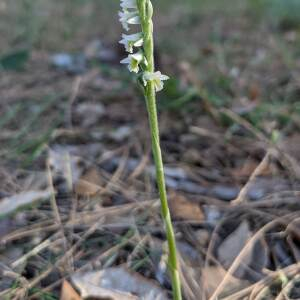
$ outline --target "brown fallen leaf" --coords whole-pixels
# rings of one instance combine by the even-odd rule
[[[202,210],[198,204],[188,200],[183,196],[177,193],[174,193],[170,196],[169,201],[170,209],[173,219],[177,219],[194,222],[201,222],[205,219],[204,214]]]
[[[242,165],[232,171],[232,173],[234,176],[238,178],[243,177],[248,177],[253,173],[256,168],[258,164],[258,162],[252,159],[247,159]]]
[[[88,197],[95,196],[98,192],[102,190],[103,189],[99,186],[84,180],[81,179],[75,184],[74,189],[75,193],[80,196],[84,196]]]
[[[103,189],[102,187],[104,183],[103,183],[100,175],[97,169],[95,168],[91,168],[82,176],[81,176],[79,180],[75,183],[74,188],[75,193],[79,195],[80,196],[85,196],[89,197],[94,196],[100,191]]]
[[[232,173],[235,177],[239,179],[240,177],[244,178],[246,177],[250,177],[254,171],[255,171],[258,166],[260,162],[250,158],[243,163],[243,165],[233,170]],[[267,176],[271,174],[272,174],[273,169],[271,169],[271,166],[267,166],[267,167],[262,170],[261,169],[260,176]]]
[[[60,300],[82,300],[82,299],[72,286],[67,280],[64,280],[62,286],[60,298]]]
[[[97,168],[91,167],[93,168],[88,169],[81,178],[82,179],[89,182],[99,186],[102,186],[106,183],[103,180],[99,171]]]
[[[255,101],[253,100],[257,100],[260,97],[261,93],[260,87],[256,84],[254,83],[252,83],[249,88],[249,96],[250,100]]]

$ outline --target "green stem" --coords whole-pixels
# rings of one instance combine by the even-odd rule
[[[177,259],[177,254],[175,238],[174,232],[169,210],[167,197],[165,183],[163,164],[160,145],[159,136],[159,132],[155,93],[154,89],[153,84],[148,84],[146,91],[146,100],[149,119],[151,133],[152,143],[152,150],[154,158],[156,169],[156,179],[160,197],[162,218],[163,218],[168,243],[169,253],[169,268],[171,275],[172,284],[173,292],[173,300],[181,300],[181,290]]]
[[[160,145],[159,127],[158,122],[155,87],[153,82],[149,81],[145,89],[145,95],[149,120],[152,144],[152,149],[156,170],[156,177],[159,193],[161,205],[161,212],[164,223],[168,244],[169,252],[168,265],[171,276],[173,295],[174,300],[182,300],[181,291],[181,287],[178,268],[176,244],[174,232],[169,209],[168,204],[165,181],[163,163]],[[154,63],[154,52],[153,31],[152,14],[153,12],[150,0],[140,0],[138,3],[142,21],[142,28],[144,36],[144,46],[145,56],[148,64],[145,71],[154,72],[155,68]]]

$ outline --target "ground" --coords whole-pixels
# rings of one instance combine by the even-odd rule
[[[118,1],[37,1],[24,0],[17,2],[0,1],[1,66],[0,173],[0,299],[71,299],[71,293],[95,297],[86,282],[97,278],[123,278],[112,287],[118,291],[127,277],[127,293],[143,298],[152,289],[152,300],[158,294],[164,299],[171,297],[170,281],[167,270],[165,236],[160,214],[145,104],[135,78],[118,62],[126,55],[118,43],[122,31],[117,19]],[[171,77],[158,97],[161,138],[170,207],[176,233],[184,297],[190,299],[299,299],[299,258],[300,124],[300,19],[296,12],[300,8],[297,1],[233,0],[227,6],[221,1],[154,1],[155,16],[156,61],[160,70]],[[109,295],[115,300],[121,295]]]

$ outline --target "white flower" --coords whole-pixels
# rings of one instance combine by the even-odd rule
[[[124,9],[137,9],[137,0],[121,0],[121,7]]]
[[[139,64],[145,60],[144,56],[142,52],[138,52],[134,54],[129,54],[127,58],[124,59],[120,62],[123,64],[128,64],[128,68],[130,72],[133,72],[138,73],[139,71]]]
[[[137,33],[135,34],[129,34],[131,35],[122,34],[122,39],[119,43],[124,45],[127,52],[132,53],[133,53],[133,47],[141,47],[143,44],[143,34],[141,33]]]
[[[146,86],[148,82],[153,82],[156,92],[160,91],[162,90],[164,85],[163,81],[167,80],[170,78],[167,76],[160,73],[162,72],[158,71],[153,73],[149,72],[145,72],[143,76],[143,82],[145,86]]]
[[[129,30],[129,24],[140,24],[140,19],[139,15],[137,11],[129,11],[125,10],[120,12],[119,13],[119,20],[121,23],[124,29],[127,31]]]

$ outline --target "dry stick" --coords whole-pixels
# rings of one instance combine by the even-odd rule
[[[103,222],[103,219],[102,219],[89,228],[84,234],[67,252],[60,258],[55,262],[56,263],[42,273],[36,278],[29,283],[25,288],[27,290],[31,289],[51,273],[54,269],[59,267],[60,265],[65,263],[73,255],[76,250],[86,238],[92,234],[97,230],[99,225]],[[23,290],[24,292],[24,287],[18,290]]]
[[[33,226],[28,226],[30,227],[25,230],[15,230],[14,232],[10,233],[3,237],[1,237],[1,241],[0,245],[2,244],[4,245],[8,243],[18,239],[36,234],[43,230],[46,231],[53,231],[57,229],[57,224],[51,224],[53,223],[48,221],[44,221],[38,224],[34,224]]]
[[[116,252],[124,246],[132,241],[134,237],[131,237],[131,238],[116,245],[102,253],[95,258],[94,257],[93,262],[90,262],[76,270],[76,272],[83,272],[86,270],[90,270],[93,266],[94,262],[99,262],[99,261],[115,252]],[[43,292],[52,291],[50,290],[60,284],[63,279],[59,279],[48,287],[44,288],[40,291],[36,292],[35,294],[31,295],[30,299],[36,299],[36,296],[40,294]],[[80,238],[79,243],[81,242],[94,232],[97,227],[104,221],[104,217],[101,221],[97,222],[94,226],[92,226],[84,236]],[[103,265],[103,267],[109,267],[104,265]],[[64,260],[64,257],[60,258]],[[76,255],[74,255],[75,257],[76,259]]]
[[[15,261],[11,264],[11,268],[15,268],[27,261],[29,258],[36,255],[42,251],[50,246],[55,246],[61,243],[62,239],[57,239],[57,235],[59,234],[55,234],[49,238],[45,240],[41,243],[28,252],[24,255]]]
[[[65,252],[67,252],[68,246],[68,242],[66,237],[64,233],[64,229],[63,226],[58,207],[56,202],[55,193],[52,176],[49,163],[47,161],[47,171],[48,175],[49,185],[52,190],[52,195],[50,199],[51,204],[54,215],[55,220],[59,228],[59,230],[64,242],[63,243],[64,248]],[[71,258],[69,258],[66,264],[66,269],[71,268],[69,269],[74,269],[74,266]]]
[[[249,131],[256,137],[261,141],[268,145],[270,144],[269,138],[268,140],[263,133],[262,133],[257,129],[249,122],[245,119],[241,117],[229,109],[224,108],[220,110],[222,112],[232,119],[232,120],[241,125]]]
[[[233,205],[237,205],[241,204],[246,201],[248,192],[250,187],[257,177],[261,175],[262,173],[267,167],[269,165],[270,157],[272,153],[271,149],[270,151],[269,149],[263,159],[253,172],[250,177],[248,181],[241,190],[238,195],[236,199],[235,199],[230,203]]]
[[[267,208],[276,207],[282,205],[294,204],[299,202],[300,205],[300,202],[296,199],[300,197],[300,191],[280,191],[282,192],[278,192],[271,194],[259,201],[245,203],[240,206],[243,208]]]
[[[128,148],[125,148],[124,154],[122,158],[123,158],[120,163],[117,169],[114,173],[110,180],[105,187],[104,190],[109,190],[112,185],[116,184],[119,180],[123,172],[126,168],[127,160],[128,160],[129,152]]]
[[[21,275],[13,271],[11,268],[0,262],[1,277],[8,277],[17,280],[21,285],[26,286],[28,283],[27,279]],[[5,299],[1,297],[3,297],[9,295],[11,288],[8,288],[8,289],[0,291],[0,299]]]
[[[142,250],[144,246],[150,239],[150,235],[145,235],[143,238],[139,237],[140,239],[137,244],[132,251],[128,257],[126,262],[127,266],[128,267],[130,268],[131,263],[140,250],[141,248]],[[139,236],[138,232],[137,233]]]
[[[226,220],[226,216],[224,216],[218,223],[213,230],[212,235],[211,233],[211,238],[208,245],[205,258],[204,264],[204,268],[208,268],[209,266],[209,262],[210,262],[212,257],[214,257],[212,253],[213,253],[213,246],[218,235],[218,233],[223,224]],[[206,291],[204,287],[202,291],[201,299],[206,299]],[[203,281],[202,286],[205,287],[205,282],[204,283]],[[230,210],[232,207],[228,205]]]
[[[186,299],[198,299],[201,292],[202,287],[199,284],[198,278],[195,278],[194,271],[190,272],[191,267],[193,270],[195,266],[190,266],[186,264],[183,257],[182,257],[179,252],[178,257],[179,261],[180,260],[182,266],[180,272],[181,270],[181,282],[182,280],[183,293]]]
[[[74,127],[73,126],[72,113],[72,108],[75,101],[78,95],[82,81],[82,76],[77,76],[74,81],[72,85],[72,89],[71,94],[69,100],[69,105],[67,111],[67,119],[69,127],[70,128]]]
[[[265,225],[252,236],[242,250],[231,265],[223,279],[213,294],[209,299],[209,300],[213,300],[218,299],[218,297],[228,282],[229,279],[239,266],[242,260],[249,252],[253,246],[256,241],[267,231],[277,224],[285,224],[284,219],[285,218],[293,216],[296,213],[292,213],[276,219],[270,222]]]
[[[222,228],[223,224],[226,220],[226,216],[222,218],[214,229],[208,246],[206,253],[204,264],[204,268],[208,268],[210,260],[211,261],[212,261],[219,266],[223,267],[217,259],[213,256],[212,251],[214,243],[218,235],[219,230]],[[248,203],[246,204],[241,206],[242,209],[246,207],[247,209],[249,206],[249,211],[253,210],[253,208]],[[206,299],[206,291],[204,287],[202,290],[202,298],[200,299]],[[255,212],[257,213],[257,214],[265,216],[269,216],[270,215],[260,211]],[[236,208],[229,205],[227,207],[229,211],[236,210]],[[203,282],[201,286],[205,287],[205,282]],[[234,300],[232,299],[227,299],[230,300]]]
[[[287,299],[288,296],[287,295],[292,288],[296,281],[299,281],[300,277],[300,275],[296,275],[295,277],[286,284],[278,295],[275,300],[283,300]]]
[[[265,137],[266,136],[257,129],[249,122],[238,115],[232,111],[224,108],[220,111],[222,112],[228,116],[233,120],[241,125],[248,130],[261,141],[277,152],[280,157],[282,158],[282,162],[285,166],[295,177],[295,178],[300,179],[300,167],[297,161],[292,157],[280,149],[280,147],[271,143],[269,139]]]
[[[246,297],[248,294],[247,300],[254,289],[255,291],[260,290],[261,290],[261,287],[268,286],[279,276],[283,273],[287,276],[291,277],[298,273],[300,268],[300,262],[297,263],[292,265],[290,265],[283,269],[276,271],[273,272],[269,275],[261,280],[246,288],[226,297],[221,300],[234,300],[245,299],[242,297]]]
[[[259,282],[253,289],[249,297],[249,300],[260,300],[265,299],[265,295],[266,297],[271,291],[271,286],[273,281],[278,281],[281,279],[279,278],[283,276],[287,277],[286,276],[282,269],[278,270],[278,275],[268,284],[262,283],[264,282]],[[273,271],[271,274],[272,277],[273,273]]]
[[[74,223],[65,225],[67,228],[71,225],[78,225],[84,223],[90,223],[94,224],[79,240],[64,256],[59,259],[53,266],[49,268],[45,271],[38,277],[26,285],[22,290],[26,289],[27,290],[33,287],[52,272],[54,269],[71,257],[72,253],[80,246],[81,242],[94,232],[103,221],[103,217],[113,215],[117,212],[125,213],[134,209],[142,207],[144,209],[152,206],[156,202],[152,200],[144,201],[140,203],[128,204],[124,205],[121,207],[114,207],[105,209],[89,217],[85,217],[85,213],[78,215]],[[43,228],[31,229],[28,233],[32,234],[38,231],[53,230],[59,229],[59,226],[56,224]],[[120,244],[108,250],[110,251],[113,249],[119,249]],[[13,236],[8,238],[9,242],[17,236]],[[8,294],[9,290],[0,293],[0,296],[4,295],[4,292]],[[16,237],[28,236],[20,234]],[[107,254],[105,253],[100,255],[100,257]],[[98,220],[102,217],[101,221]]]
[[[129,180],[133,180],[141,174],[142,174],[146,167],[149,161],[149,151],[147,151],[147,153],[143,155],[143,156],[140,162],[130,175],[129,178]]]
[[[224,298],[221,300],[232,300],[249,299],[250,295],[254,289],[257,290],[258,288],[258,286],[265,286],[271,284],[274,279],[275,276],[279,276],[279,273],[283,271],[281,270],[271,273],[273,274],[268,276],[264,278],[260,281],[249,286]],[[248,296],[247,297],[247,298],[244,297]]]
[[[125,169],[128,158],[128,149],[127,147],[123,147],[118,150],[124,150],[124,154],[123,156],[120,164],[114,173],[107,181],[106,185],[104,187],[100,187],[99,185],[99,190],[97,193],[98,196],[103,195],[107,193],[111,193],[117,189],[121,189],[122,187],[117,186],[120,185],[119,180],[122,174]],[[102,160],[105,161],[106,159]]]
[[[210,241],[209,241],[206,253],[204,264],[204,269],[208,268],[211,257],[213,257],[213,245],[216,239],[217,233],[220,228],[222,225],[225,219],[226,218],[222,217],[218,224],[215,227],[212,232]],[[201,299],[206,299],[206,294],[205,285],[205,281],[204,283],[202,279],[202,284],[203,288],[202,292]]]
[[[152,199],[154,200],[149,200],[127,204],[122,205],[114,207],[102,208],[98,211],[92,213],[88,212],[78,213],[74,219],[65,224],[65,228],[69,228],[73,226],[78,226],[82,224],[87,225],[97,221],[101,217],[106,216],[108,217],[113,216],[117,213],[126,213],[135,209],[147,209],[157,204],[158,199]],[[48,221],[45,222],[41,222],[37,227],[36,224],[34,226],[30,226],[30,229],[25,230],[21,231],[17,230],[16,232],[9,234],[1,239],[1,245],[15,240],[33,235],[38,233],[42,231],[45,232],[54,231],[60,228],[57,224],[52,224]]]
[[[94,266],[94,263],[100,261],[106,257],[112,255],[112,254],[117,252],[124,246],[129,243],[130,243],[133,238],[134,237],[132,237],[127,240],[120,243],[107,250],[103,253],[102,253],[95,258],[94,257],[93,261],[88,263],[76,270],[76,272],[82,272],[91,270]],[[54,287],[58,286],[63,280],[64,279],[60,279],[58,280],[49,286],[46,287],[32,295],[30,299],[36,299],[36,296],[42,292],[47,292],[51,291]],[[105,267],[103,264],[103,268],[106,267],[110,267],[106,265]]]
[[[267,285],[259,289],[258,294],[257,291],[258,288],[256,287],[254,288],[249,296],[249,300],[256,300],[260,299],[260,300],[264,299],[264,298],[268,293],[269,291],[270,293],[270,287]]]

